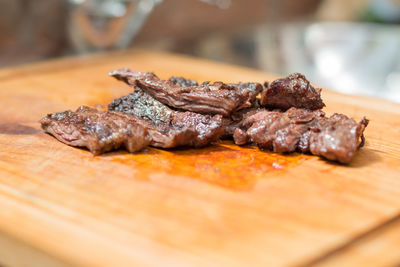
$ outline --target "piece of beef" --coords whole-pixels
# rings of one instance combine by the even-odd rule
[[[172,110],[143,91],[139,88],[135,88],[134,92],[120,98],[114,100],[108,105],[109,110],[114,110],[126,113],[131,114],[147,123],[148,131],[152,139],[151,145],[156,147],[169,148],[181,146],[186,146],[201,147],[209,144],[212,142],[217,141],[223,132],[222,121],[222,116],[218,115],[213,116],[209,115],[204,115],[191,112],[183,112]]]
[[[259,147],[280,153],[287,152],[293,152],[297,149],[297,144],[302,134],[308,130],[309,123],[319,116],[324,116],[323,111],[310,111],[292,108],[285,112],[262,110],[251,116],[242,122],[241,128],[246,129],[246,133],[252,142],[257,143]]]
[[[119,69],[109,74],[117,79],[122,80],[133,87],[137,86],[162,103],[178,109],[206,114],[220,114],[224,116],[229,116],[232,112],[246,108],[250,106],[251,102],[262,89],[262,85],[249,83],[247,84],[231,85],[220,82],[215,82],[211,84],[206,82],[200,85],[194,86],[183,87],[176,81],[162,80],[152,73],[144,73],[127,69]]]
[[[335,114],[328,118],[324,117],[319,119],[310,127],[310,131],[301,138],[298,146],[300,151],[305,152],[310,152],[315,155],[320,155],[328,159],[341,162],[342,163],[349,163],[355,154],[356,150],[364,145],[364,139],[363,132],[369,121],[365,117],[358,123],[352,119],[342,114]]]
[[[243,83],[239,82],[241,83],[229,83],[228,85],[244,93],[245,89],[249,91],[249,96],[248,101],[240,108],[242,109],[247,108],[252,106],[257,96],[263,89],[262,85],[259,83],[250,83],[252,82]],[[170,76],[169,80],[178,85],[182,87],[197,86],[198,82],[194,80],[183,78],[185,77],[178,77]],[[205,86],[211,84],[209,83],[211,82],[208,81],[201,83],[201,86]]]
[[[260,148],[274,151],[280,153],[289,153],[298,150],[302,152],[309,152],[315,155],[319,155],[333,161],[337,161],[345,164],[350,162],[363,139],[363,132],[369,121],[364,118],[359,124],[345,115],[335,114],[328,118],[326,118],[324,112],[317,110],[313,111],[302,109],[291,108],[285,112],[262,110],[242,121],[240,126],[235,131],[233,136],[236,144],[241,145],[251,142],[257,143]]]
[[[236,112],[232,113],[230,117],[224,117],[222,122],[224,129],[224,134],[220,137],[223,139],[228,139],[233,137],[234,131],[238,126],[243,119],[253,114],[257,111],[260,106],[258,99],[256,98],[258,94],[262,91],[263,87],[258,83],[240,83],[236,84],[227,84],[231,86],[236,86],[240,90],[250,90],[250,95],[249,100],[247,104],[248,107],[240,110]],[[183,78],[185,77],[178,77],[172,76],[168,79],[175,84],[177,84],[182,87],[193,86],[197,86],[198,82],[194,80]],[[207,81],[202,83],[202,85],[209,84],[209,81]]]
[[[75,112],[70,111],[60,112],[49,114],[40,121],[42,128],[48,133],[52,135],[62,142],[71,146],[86,147],[95,155],[115,149],[123,146],[130,152],[137,152],[150,144],[150,137],[145,126],[139,123],[131,116],[120,112],[108,111],[101,111],[81,105]]]
[[[321,92],[321,88],[314,88],[305,77],[305,76],[299,73],[294,73],[285,78],[276,80],[269,84],[265,82],[265,88],[261,96],[261,105],[268,108],[286,110],[292,107],[301,108],[312,110],[322,109],[325,105],[320,96]]]

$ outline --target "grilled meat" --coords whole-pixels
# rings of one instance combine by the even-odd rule
[[[368,124],[368,120],[364,118],[361,122],[358,123],[352,119],[342,114],[335,114],[328,118],[322,111],[318,110],[313,111],[302,109],[291,108],[285,112],[262,110],[244,120],[234,133],[234,140],[236,144],[241,145],[252,142],[256,143],[260,148],[280,153],[288,153],[296,151],[309,152],[315,155],[319,155],[328,159],[344,163],[349,163],[353,157],[356,151],[363,143],[363,133],[365,128]]]
[[[312,110],[322,109],[325,105],[320,97],[321,89],[313,87],[305,77],[305,76],[299,73],[294,73],[285,78],[276,80],[269,84],[265,82],[265,88],[261,96],[261,105],[267,108],[274,109],[279,109],[286,110],[292,107],[301,108]]]
[[[80,106],[75,112],[69,110],[64,112],[58,112],[49,114],[40,121],[42,128],[48,133],[52,135],[62,142],[72,146],[86,147],[95,155],[115,149],[123,146],[130,152],[135,152],[140,150],[149,145],[151,140],[148,134],[146,126],[136,122],[134,117],[120,112],[108,111],[101,111],[84,106]]]
[[[188,80],[178,80],[174,78],[171,81],[159,79],[154,73],[145,73],[134,71],[127,69],[121,69],[110,73],[110,75],[125,82],[133,87],[137,86],[162,103],[172,107],[178,109],[206,114],[220,114],[224,116],[229,116],[232,112],[249,107],[251,102],[262,89],[261,84],[227,84],[220,82],[215,82],[211,84],[206,82],[200,85],[190,86],[181,86],[180,84],[185,85],[189,83]]]
[[[135,91],[126,96],[114,100],[109,105],[109,110],[119,111],[133,115],[147,123],[149,133],[152,138],[151,145],[157,147],[168,148],[180,146],[186,146],[201,147],[209,144],[214,141],[218,140],[223,132],[222,123],[222,116],[218,115],[204,115],[191,112],[186,112],[176,111],[169,108],[156,100],[139,88],[135,88]]]

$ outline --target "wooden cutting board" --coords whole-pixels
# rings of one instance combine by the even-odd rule
[[[327,105],[326,113],[341,112],[358,119],[365,115],[372,121],[365,131],[367,141],[349,166],[336,165],[312,156],[296,155],[286,156],[261,151],[253,147],[237,147],[228,142],[197,150],[161,150],[151,148],[141,153],[131,154],[119,151],[95,157],[86,150],[67,146],[41,131],[38,120],[48,113],[76,108],[80,105],[105,105],[113,99],[131,91],[130,87],[107,76],[108,72],[122,66],[144,71],[153,71],[165,78],[171,75],[180,75],[199,80],[248,81],[265,81],[275,77],[258,71],[180,56],[134,50],[130,51],[56,60],[38,64],[0,70],[0,210],[0,263],[9,266],[131,266],[135,265],[170,266],[204,266],[353,265],[364,261],[375,266],[400,262],[400,105],[377,99],[345,95],[324,90],[323,97]]]

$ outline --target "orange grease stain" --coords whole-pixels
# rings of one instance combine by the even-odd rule
[[[207,182],[235,190],[243,190],[250,189],[254,186],[258,179],[264,178],[271,173],[277,174],[284,171],[289,167],[298,165],[309,157],[301,154],[285,155],[262,151],[257,148],[252,146],[240,147],[235,145],[229,141],[225,141],[219,144],[200,149],[184,149],[166,150],[149,148],[145,151],[134,154],[130,154],[122,152],[117,155],[111,152],[110,156],[112,161],[133,166],[138,172],[142,178],[146,178],[152,173],[164,173],[192,178],[207,181]]]

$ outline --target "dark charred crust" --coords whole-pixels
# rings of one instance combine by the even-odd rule
[[[223,133],[222,118],[220,115],[206,115],[190,112],[185,112],[173,110],[150,96],[138,87],[136,87],[134,92],[120,98],[114,100],[109,105],[109,109],[122,112],[133,115],[139,119],[147,123],[149,131],[153,141],[151,145],[157,147],[168,148],[180,146],[185,146],[202,147],[218,140]]]

